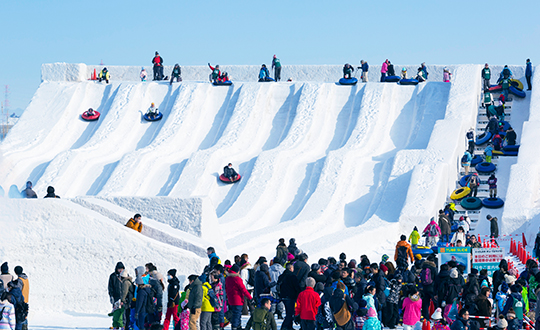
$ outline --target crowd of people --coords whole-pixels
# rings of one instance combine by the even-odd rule
[[[415,255],[404,234],[397,244],[393,260],[386,253],[379,261],[373,262],[365,255],[360,256],[359,262],[341,253],[338,259],[333,257],[321,258],[312,264],[293,238],[286,244],[283,238],[279,240],[274,257],[269,261],[261,255],[252,266],[248,254],[236,255],[233,260],[221,261],[213,247],[207,249],[209,263],[200,274],[192,274],[187,277],[189,284],[181,289],[176,269],[168,269],[166,280],[151,263],[135,268],[135,282],[120,261],[109,278],[109,294],[112,305],[113,327],[128,329],[152,329],[205,330],[222,330],[230,324],[232,330],[242,330],[241,315],[250,315],[244,330],[277,330],[276,318],[282,320],[281,330],[292,330],[295,323],[303,330],[327,329],[350,330],[379,330],[383,327],[393,329],[400,325],[406,330],[421,329],[423,320],[430,322],[436,330],[471,330],[490,327],[494,330],[521,330],[526,315],[535,320],[536,302],[540,295],[538,263],[532,259],[527,261],[526,270],[519,275],[514,268],[509,269],[507,261],[501,260],[497,271],[490,277],[486,269],[472,269],[467,275],[465,265],[452,260],[438,267],[438,258],[434,253],[427,256]],[[474,248],[481,247],[473,237],[459,236]],[[420,235],[411,235],[408,239],[417,245]],[[163,301],[167,301],[166,315],[163,320]],[[485,317],[473,320],[469,316]],[[488,318],[495,318],[491,324]]]
[[[27,320],[28,312],[29,288],[29,280],[27,275],[23,272],[23,268],[17,265],[14,269],[15,275],[12,275],[9,271],[9,266],[7,262],[4,262],[0,267],[0,330],[28,330],[28,324]]]

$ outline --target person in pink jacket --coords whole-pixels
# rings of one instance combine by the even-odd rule
[[[383,63],[381,69],[381,82],[385,82],[386,77],[388,70],[388,64],[389,62],[387,58]]]
[[[436,245],[437,243],[437,237],[439,237],[441,233],[441,230],[434,217],[432,217],[429,224],[427,225],[423,231],[423,236],[426,236],[426,246],[427,246],[431,247]]]
[[[411,292],[408,297],[404,299],[402,308],[403,312],[403,330],[421,330],[422,326],[420,321],[421,317],[421,313],[422,301],[418,291],[415,287]]]

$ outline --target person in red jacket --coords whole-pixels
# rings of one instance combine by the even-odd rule
[[[315,330],[316,326],[316,322],[315,321],[319,306],[321,305],[321,300],[319,295],[314,291],[314,287],[316,283],[315,279],[309,276],[306,280],[306,289],[299,294],[295,311],[296,318],[300,317],[300,324],[302,330]]]
[[[250,300],[254,299],[247,290],[243,283],[243,281],[239,274],[239,266],[235,264],[231,267],[225,280],[225,287],[227,299],[230,309],[232,313],[231,324],[232,330],[240,329],[241,325],[241,319],[242,309],[245,296]]]
[[[152,61],[153,65],[153,73],[154,75],[153,80],[163,80],[163,60],[162,58],[156,50],[155,55],[155,56]]]

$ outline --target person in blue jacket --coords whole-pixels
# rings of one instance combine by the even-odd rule
[[[281,68],[282,67],[280,61],[275,54],[274,54],[272,62],[272,66],[271,66],[274,71],[274,79],[276,82],[281,80]]]
[[[362,72],[361,76],[362,82],[368,82],[368,74],[369,66],[367,62],[363,60],[361,60],[361,67],[358,67],[359,71],[361,68]]]
[[[531,82],[532,72],[532,64],[529,58],[526,61],[526,67],[525,74],[528,86],[528,87],[529,92],[532,88]]]
[[[264,63],[262,66],[259,73],[259,82],[265,81],[269,81],[270,79],[270,75],[269,71]]]
[[[505,65],[499,76],[498,81],[497,79],[497,84],[500,84],[503,79],[510,79],[513,77],[513,73],[512,72],[508,67],[508,65]]]

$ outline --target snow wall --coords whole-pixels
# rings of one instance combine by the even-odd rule
[[[108,66],[88,65],[80,63],[75,64],[67,63],[42,64],[42,81],[84,81],[90,79],[95,69],[97,74],[106,66],[112,81],[140,81],[141,66]],[[281,73],[282,81],[287,81],[290,77],[293,82],[299,81],[322,82],[336,82],[343,74],[343,65],[283,65]],[[227,72],[233,81],[257,81],[260,67],[256,65],[220,65],[220,69]],[[211,71],[208,66],[181,66],[183,81],[208,81]],[[427,65],[430,81],[442,81],[444,65]],[[368,80],[372,82],[379,82],[381,65],[374,65],[369,68]],[[403,66],[407,69],[408,77],[416,76],[419,65],[395,65],[395,71],[398,76]],[[144,66],[148,74],[147,80],[151,82],[153,75],[152,66]],[[164,75],[170,77],[173,67],[166,65],[164,69]],[[360,74],[356,68],[360,65],[355,65],[354,75],[360,80]],[[457,66],[453,65],[447,65],[453,74]],[[266,65],[270,70],[270,62]],[[272,71],[270,76],[274,76]]]

